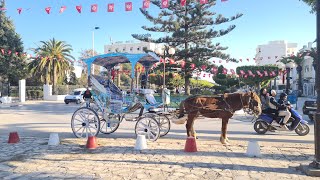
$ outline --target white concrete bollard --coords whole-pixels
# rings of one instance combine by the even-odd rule
[[[145,135],[137,135],[137,137],[134,149],[136,150],[140,150],[147,149],[147,144],[146,140]]]
[[[49,142],[48,140],[48,145],[50,145],[55,146],[60,144],[60,141],[58,133],[50,133]]]
[[[260,147],[257,141],[249,141],[247,149],[246,155],[250,157],[260,157],[262,156],[260,151]]]

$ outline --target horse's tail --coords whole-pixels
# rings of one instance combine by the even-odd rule
[[[179,114],[178,118],[180,118],[184,116],[184,108],[185,110],[184,106],[184,102],[186,101],[182,101],[180,104],[179,110]]]

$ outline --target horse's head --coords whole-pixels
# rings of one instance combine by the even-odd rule
[[[261,102],[259,96],[254,92],[247,92],[242,95],[243,107],[244,109],[248,109],[252,111],[255,115],[260,115],[262,111],[261,106]]]

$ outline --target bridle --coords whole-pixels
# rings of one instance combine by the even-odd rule
[[[245,106],[243,103],[242,99],[241,97],[241,102],[243,106],[244,112],[250,115],[254,115],[259,113],[259,111],[255,110],[254,109],[255,105],[253,104],[254,102],[252,101],[254,101],[252,97],[250,95],[248,105]]]

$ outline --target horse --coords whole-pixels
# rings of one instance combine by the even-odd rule
[[[180,103],[179,114],[179,119],[183,117],[186,112],[187,116],[187,125],[186,123],[187,136],[190,137],[190,136],[195,137],[195,132],[193,128],[194,122],[196,118],[200,115],[210,118],[222,118],[222,124],[220,140],[221,144],[228,144],[229,140],[227,137],[227,127],[229,119],[233,116],[235,111],[243,109],[246,109],[246,111],[252,111],[254,114],[259,115],[261,114],[261,102],[259,96],[254,92],[248,92],[246,93],[228,93],[215,96],[209,96],[199,95],[191,96],[186,99]]]

